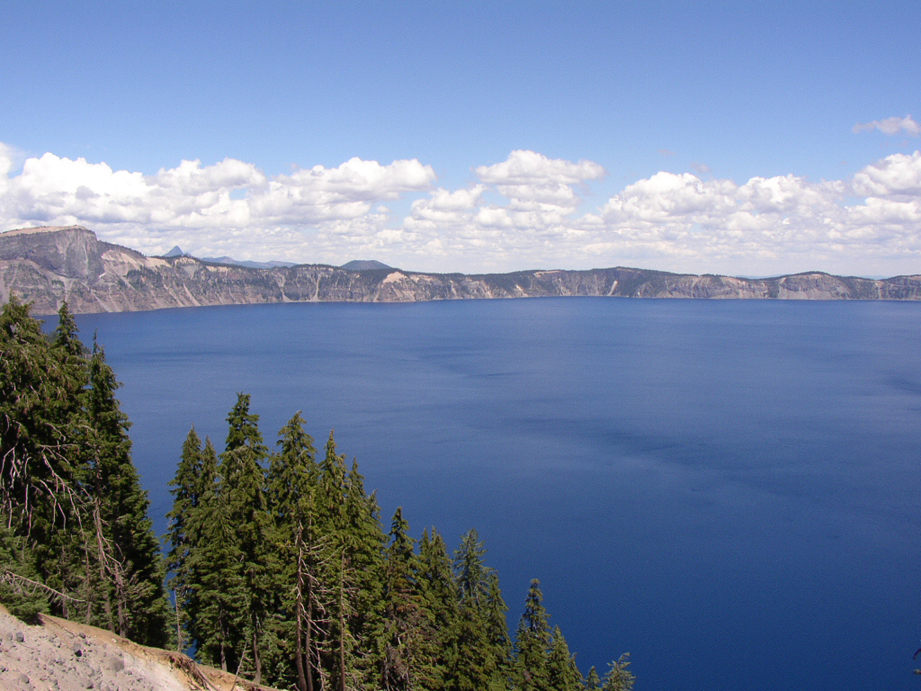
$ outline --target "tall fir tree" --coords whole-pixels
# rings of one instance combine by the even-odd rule
[[[321,666],[329,672],[330,688],[343,691],[347,688],[375,687],[379,682],[379,668],[383,644],[382,551],[386,539],[380,524],[379,509],[375,498],[365,493],[363,479],[354,461],[350,472],[346,467],[344,456],[337,453],[334,436],[331,431],[320,467],[317,515],[321,533],[328,547],[329,556],[323,578],[332,590],[333,598],[329,608],[329,626],[323,648]]]
[[[8,530],[28,545],[29,568],[50,594],[53,612],[72,618],[82,616],[142,643],[157,644],[165,641],[166,602],[162,586],[162,563],[147,513],[149,504],[129,455],[128,423],[113,394],[118,384],[100,348],[88,358],[66,303],[61,306],[57,328],[49,339],[44,336],[40,324],[13,295],[0,314],[0,513]]]
[[[228,548],[225,542],[217,545],[209,543],[227,527],[220,525],[222,507],[218,503],[218,456],[210,439],[206,438],[204,447],[195,452],[194,448],[199,435],[190,433],[183,447],[183,455],[189,454],[185,462],[181,457],[177,473],[183,475],[174,487],[174,498],[179,500],[178,510],[174,507],[177,530],[168,534],[171,541],[170,555],[172,574],[171,584],[178,600],[179,618],[185,634],[184,645],[197,650],[200,658],[206,658],[214,664],[221,664],[220,645],[214,645],[213,631],[206,623],[210,620],[204,611],[214,609],[212,599],[216,594],[206,586],[206,581],[223,578],[225,574],[215,574],[207,553]],[[173,537],[181,542],[172,543]]]
[[[437,688],[452,688],[451,670],[457,668],[460,663],[458,648],[459,595],[453,572],[453,564],[442,536],[433,528],[430,536],[428,530],[424,530],[419,545],[419,575],[420,587],[425,607],[430,617],[435,655],[432,661],[434,683]]]
[[[279,452],[272,456],[268,474],[268,507],[273,519],[272,543],[276,560],[276,609],[278,613],[272,633],[278,659],[272,683],[294,684],[299,691],[312,691],[321,685],[316,633],[322,626],[323,603],[330,596],[323,597],[323,585],[319,578],[321,562],[326,558],[318,533],[315,512],[315,506],[319,471],[316,464],[316,451],[312,437],[304,431],[304,421],[299,411],[279,432]]]
[[[592,666],[585,678],[584,684],[586,691],[600,691],[602,683],[595,666]]]
[[[174,507],[167,513],[168,531],[165,538],[169,544],[167,556],[167,568],[170,575],[170,584],[175,600],[177,635],[177,647],[181,652],[193,642],[189,633],[189,617],[193,599],[193,588],[189,561],[199,542],[195,533],[195,513],[200,507],[201,497],[200,493],[203,468],[202,443],[193,425],[184,442],[176,474],[169,483]]]
[[[381,670],[381,687],[389,691],[407,691],[411,689],[437,689],[442,687],[442,672],[437,663],[436,639],[431,611],[426,606],[420,575],[421,565],[414,551],[414,540],[408,535],[409,525],[402,513],[402,508],[397,508],[392,521],[389,545],[385,553],[384,572],[384,646]]]
[[[629,653],[624,653],[618,660],[610,662],[609,669],[604,678],[602,686],[603,691],[631,691],[635,682],[635,677],[629,667],[630,664]]]
[[[197,648],[199,659],[207,663],[235,673],[239,668],[246,644],[246,618],[242,616],[248,604],[243,568],[243,559],[230,509],[219,492],[220,482],[216,482],[202,493],[199,508],[195,516],[195,529],[200,541],[190,555],[188,562],[192,589],[189,609],[190,631]]]
[[[23,304],[13,294],[0,313],[0,499],[6,525],[33,543],[37,573],[41,579],[57,580],[56,585],[63,586],[64,574],[59,569],[60,550],[53,544],[55,531],[77,522],[85,500],[76,477],[77,469],[74,454],[77,447],[74,430],[75,415],[81,404],[75,394],[85,385],[85,379],[75,381],[74,370],[63,362],[63,349],[54,349],[41,331],[41,322],[31,317],[29,305]],[[67,334],[75,333],[72,327],[68,327]]]
[[[477,689],[505,689],[507,684],[507,660],[509,652],[507,626],[505,619],[506,608],[499,589],[498,576],[483,562],[486,550],[475,529],[471,529],[462,537],[460,546],[455,553],[454,570],[459,600],[458,617],[456,636],[457,655],[451,668],[450,677],[453,687],[465,691]]]
[[[559,627],[554,626],[551,636],[551,646],[548,657],[548,675],[550,687],[556,691],[582,691],[584,687],[583,679],[576,664],[574,656],[570,652],[568,645]]]
[[[221,477],[220,500],[227,512],[227,518],[234,527],[234,539],[241,563],[243,609],[238,612],[236,628],[244,637],[235,644],[239,651],[247,649],[252,660],[252,676],[255,683],[262,683],[262,646],[271,587],[268,565],[268,548],[269,516],[266,508],[264,464],[269,454],[258,428],[258,416],[249,411],[250,395],[241,392],[227,419],[229,427],[225,450],[221,457]]]
[[[537,579],[532,579],[525,603],[525,608],[518,625],[514,647],[515,664],[514,668],[517,687],[523,691],[553,691],[550,684],[549,653],[551,645],[551,634],[548,615],[542,603],[543,596]]]
[[[89,364],[89,385],[84,394],[88,433],[84,448],[88,455],[84,483],[91,500],[97,549],[91,551],[96,558],[95,568],[108,575],[102,596],[109,628],[124,636],[148,645],[164,645],[167,634],[168,608],[163,586],[164,572],[158,543],[148,516],[149,501],[131,459],[131,444],[127,431],[130,425],[114,394],[119,385],[101,347],[95,346]]]

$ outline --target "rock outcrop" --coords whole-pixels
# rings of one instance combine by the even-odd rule
[[[133,311],[213,305],[317,301],[406,302],[441,300],[568,296],[722,299],[921,300],[921,274],[880,280],[837,276],[816,272],[762,279],[748,279],[714,275],[690,275],[621,267],[580,271],[535,270],[501,274],[429,274],[392,269],[350,270],[324,265],[279,266],[261,269],[207,262],[189,256],[147,257],[133,250],[100,241],[91,230],[77,226],[15,230],[0,234],[0,301],[5,302],[12,291],[21,300],[33,303],[33,314],[54,314],[65,299],[74,313]]]

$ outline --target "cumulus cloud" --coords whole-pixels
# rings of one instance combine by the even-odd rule
[[[113,170],[106,163],[62,158],[50,153],[25,160],[20,173],[14,173],[14,152],[0,144],[0,228],[78,223],[92,228],[103,239],[156,254],[177,245],[197,255],[339,263],[355,257],[371,257],[410,269],[477,271],[534,268],[580,268],[624,264],[680,271],[761,274],[817,269],[857,274],[916,273],[921,265],[921,153],[892,155],[862,168],[850,180],[814,181],[795,175],[751,178],[743,183],[699,174],[662,171],[628,184],[594,209],[582,208],[589,183],[606,175],[603,167],[596,162],[553,159],[533,151],[513,151],[504,161],[474,167],[475,182],[458,190],[439,187],[432,167],[414,159],[383,164],[354,158],[336,167],[317,166],[271,177],[250,163],[229,158],[209,166],[190,160],[152,175]],[[409,208],[402,218],[388,208]],[[408,197],[408,207],[390,203]]]
[[[865,123],[856,123],[852,129],[853,133],[859,133],[865,131],[878,130],[888,136],[894,136],[902,133],[912,136],[917,136],[921,135],[921,127],[910,115],[903,117],[892,117],[881,120],[876,120]]]
[[[879,162],[866,167],[854,176],[853,187],[855,194],[868,197],[888,197],[902,195],[916,196],[921,195],[921,152],[916,151],[912,154],[897,154],[889,156]]]
[[[25,161],[21,174],[11,177],[12,155],[9,147],[0,148],[0,217],[3,229],[40,224],[83,224],[96,230],[100,237],[151,252],[163,251],[180,237],[190,251],[253,254],[282,249],[285,257],[303,253],[305,229],[341,234],[343,221],[365,228],[380,224],[382,216],[370,210],[382,201],[394,200],[409,192],[424,192],[431,188],[436,178],[432,168],[415,160],[399,160],[387,165],[354,158],[333,169],[319,166],[269,178],[253,164],[229,158],[206,167],[199,161],[183,161],[177,166],[147,177],[139,172],[115,171],[105,163],[91,163],[83,158],[72,160],[49,153]]]

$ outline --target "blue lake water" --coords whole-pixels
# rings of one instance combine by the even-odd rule
[[[434,524],[454,549],[462,532],[476,526],[498,571],[514,629],[531,577],[540,578],[552,622],[560,625],[584,673],[630,651],[639,689],[656,691],[918,689],[912,657],[921,637],[921,303],[656,301],[566,298],[397,305],[315,304],[243,306],[78,317],[82,339],[89,343],[95,330],[123,386],[118,395],[133,424],[134,457],[150,495],[157,529],[163,533],[171,500],[167,488],[190,425],[223,447],[226,416],[240,391],[249,392],[267,442],[300,409],[320,449],[332,427],[341,452],[357,458],[369,489],[376,489],[385,525],[400,504],[415,536]]]

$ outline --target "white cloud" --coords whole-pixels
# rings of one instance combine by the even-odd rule
[[[888,136],[894,136],[904,132],[906,134],[910,136],[917,136],[921,135],[921,127],[909,114],[904,117],[892,117],[881,120],[877,120],[866,123],[856,123],[852,129],[853,133],[859,133],[864,131],[877,130]]]
[[[14,160],[14,152],[13,148],[0,141],[0,185],[4,184],[6,176],[8,176],[12,169]]]
[[[912,154],[897,154],[891,155],[879,162],[866,167],[855,175],[852,187],[856,195],[869,197],[885,197],[897,195],[907,195],[916,196],[921,195],[921,152],[916,151]]]
[[[560,159],[550,159],[540,153],[524,150],[516,150],[511,153],[506,161],[490,166],[480,166],[475,169],[477,176],[484,182],[498,185],[557,184],[576,184],[585,180],[601,178],[605,172],[602,166],[594,162],[583,160],[576,163]]]
[[[473,169],[479,181],[461,189],[438,188],[432,167],[413,159],[389,163],[352,159],[334,168],[319,166],[270,177],[250,163],[229,159],[210,165],[188,160],[154,175],[112,170],[107,164],[61,158],[50,153],[25,160],[20,173],[13,174],[13,150],[0,143],[0,228],[78,223],[94,229],[102,239],[133,247],[149,254],[164,252],[175,244],[196,255],[341,263],[352,258],[375,258],[413,270],[474,271],[630,265],[681,271],[762,274],[817,269],[856,274],[917,273],[921,268],[921,152],[891,155],[860,170],[849,180],[812,182],[800,176],[754,177],[744,183],[664,170],[625,186],[593,211],[579,210],[587,184],[605,175],[601,164],[551,159],[534,151],[513,151],[505,161]],[[404,219],[388,210],[389,203],[416,194]]]

